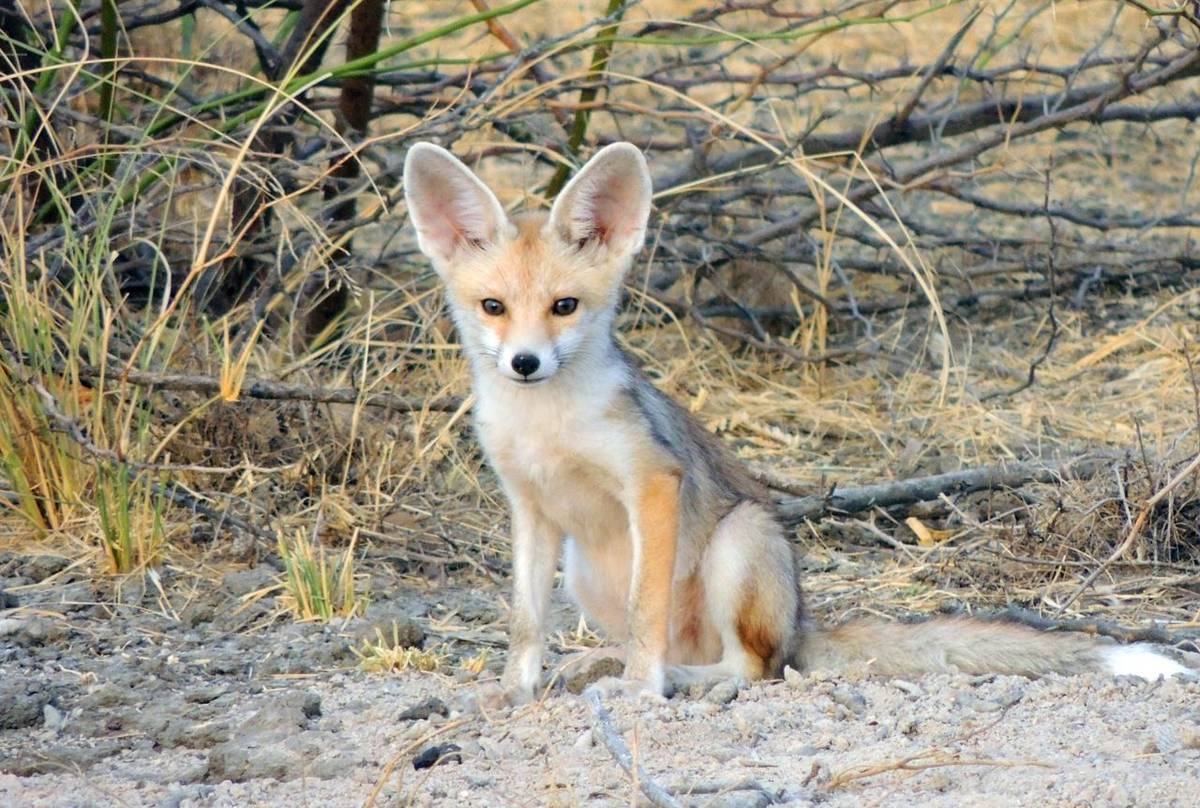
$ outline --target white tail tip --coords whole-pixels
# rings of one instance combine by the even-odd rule
[[[1134,676],[1153,681],[1161,677],[1170,677],[1180,675],[1195,675],[1195,672],[1144,644],[1106,647],[1100,650],[1101,660],[1105,670],[1114,675]]]

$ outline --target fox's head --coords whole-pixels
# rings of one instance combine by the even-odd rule
[[[488,187],[448,151],[426,142],[413,145],[405,159],[404,184],[409,214],[415,226],[419,245],[446,285],[451,309],[467,354],[480,372],[495,372],[517,384],[534,385],[550,379],[607,338],[616,311],[622,278],[644,241],[651,200],[651,180],[640,150],[628,143],[613,144],[599,151],[559,194],[549,214],[528,214],[511,220]]]

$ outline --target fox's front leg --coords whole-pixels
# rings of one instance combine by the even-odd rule
[[[671,472],[648,475],[639,488],[630,514],[633,554],[628,609],[629,634],[625,678],[637,683],[641,690],[661,695],[665,692],[664,667],[668,647],[671,600],[678,535],[680,478]]]
[[[520,496],[510,496],[513,533],[513,576],[514,584],[511,610],[508,657],[501,680],[506,699],[511,703],[523,703],[533,698],[540,684],[545,631],[545,620],[551,596],[559,551],[562,541],[562,533],[551,525],[531,502]]]

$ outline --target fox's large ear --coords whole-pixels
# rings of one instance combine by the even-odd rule
[[[562,190],[552,208],[549,223],[554,232],[570,244],[581,245],[593,242],[609,250],[618,261],[632,257],[643,246],[651,203],[651,180],[645,159],[638,148],[628,143],[616,143],[601,149]]]
[[[408,211],[416,229],[419,249],[433,261],[435,269],[441,272],[459,250],[482,248],[494,243],[507,223],[507,216],[494,194],[472,171],[448,151],[431,143],[421,142],[411,147],[406,155],[403,182]]]

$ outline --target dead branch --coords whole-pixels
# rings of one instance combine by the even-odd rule
[[[425,400],[412,399],[389,393],[371,393],[353,388],[328,389],[263,380],[250,380],[243,382],[239,396],[254,399],[304,401],[316,403],[357,404],[402,413],[429,411],[454,412],[464,405],[463,400],[452,398]],[[123,372],[113,369],[103,372],[94,368],[83,368],[80,372],[81,378],[87,381],[103,380],[156,389],[217,395],[222,389],[220,380],[215,377],[189,374],[168,374],[138,371]]]
[[[630,751],[613,724],[610,713],[604,705],[598,690],[591,688],[585,694],[585,699],[591,704],[595,720],[595,729],[599,735],[601,741],[625,773],[634,779],[641,791],[651,803],[659,808],[680,808],[681,804],[669,793],[649,777],[641,765],[634,760]]]
[[[283,59],[277,50],[251,18],[217,0],[199,0],[201,5],[217,13],[233,24],[235,28],[252,42],[260,61],[260,65],[266,75],[275,75]]]
[[[669,792],[686,796],[725,795],[743,791],[756,792],[756,805],[770,805],[776,803],[780,795],[772,793],[757,780],[748,777],[735,780],[719,780],[708,782],[684,783],[666,787]],[[738,801],[739,805],[748,804]]]
[[[937,191],[967,203],[977,208],[1024,218],[1047,217],[1058,218],[1077,225],[1101,231],[1123,229],[1142,230],[1150,228],[1200,228],[1200,217],[1178,213],[1166,215],[1146,215],[1112,214],[1100,215],[1065,206],[1046,206],[1021,204],[990,199],[980,194],[966,190],[946,181],[940,180],[924,185],[925,190]],[[1196,110],[1200,114],[1200,105]]]
[[[596,97],[598,91],[596,83],[605,72],[612,49],[612,42],[604,38],[616,32],[616,25],[603,30],[593,53],[588,78],[591,83],[584,87],[579,96],[579,106],[576,110],[570,129],[567,145],[568,154],[573,157],[577,154],[586,134],[591,114],[590,106]],[[564,186],[569,174],[569,164],[563,163],[558,166],[546,189],[547,196],[554,198]],[[606,10],[606,15],[618,19],[624,12],[624,0],[609,0]]]
[[[246,464],[228,467],[216,467],[193,464],[164,463],[140,461],[124,456],[113,450],[98,446],[90,439],[82,425],[62,412],[54,396],[42,385],[35,381],[29,381],[30,385],[38,395],[44,412],[54,428],[68,436],[89,454],[96,458],[110,463],[122,465],[142,471],[159,471],[213,474],[233,474],[251,471],[268,473],[283,470],[282,468],[268,469]]]
[[[1042,65],[1028,48],[999,49],[987,61],[967,52],[979,11],[960,10],[918,63],[880,53],[859,69],[787,53],[768,65],[746,55],[751,43],[718,32],[764,34],[808,51],[807,26],[886,20],[907,5],[843,0],[797,11],[773,0],[733,0],[711,4],[682,20],[617,25],[626,4],[608,3],[608,15],[546,38],[517,36],[499,17],[483,21],[502,46],[480,63],[442,57],[442,43],[412,61],[387,59],[361,70],[310,76],[303,105],[288,103],[262,125],[238,181],[231,228],[212,252],[230,258],[194,289],[218,289],[227,270],[226,304],[252,309],[247,291],[261,286],[253,318],[281,318],[328,268],[349,279],[392,273],[424,285],[409,233],[372,256],[377,241],[353,233],[393,216],[401,196],[398,155],[412,140],[434,138],[478,161],[552,174],[604,143],[629,138],[653,154],[662,238],[647,285],[654,298],[712,331],[795,362],[830,363],[884,356],[871,334],[895,313],[932,304],[915,286],[889,283],[909,272],[879,232],[836,210],[839,205],[791,168],[790,158],[846,194],[889,235],[928,256],[941,307],[969,319],[989,304],[1050,298],[1049,312],[1084,303],[1095,289],[1118,286],[1139,294],[1195,283],[1200,260],[1185,230],[1200,223],[1189,181],[1132,211],[1089,193],[1033,201],[1024,160],[1008,161],[1008,148],[1021,138],[1052,150],[1051,170],[1069,177],[1097,154],[1098,140],[1136,130],[1140,143],[1169,142],[1183,128],[1172,121],[1200,120],[1200,103],[1186,93],[1200,70],[1193,34],[1181,18],[1150,20],[1147,39],[1130,43],[1100,31],[1084,54]],[[186,229],[170,215],[177,196],[222,183],[229,164],[213,155],[249,139],[260,89],[243,83],[233,99],[216,105],[207,89],[154,76],[153,53],[129,53],[115,76],[129,101],[126,113],[108,122],[84,105],[54,102],[62,89],[83,99],[81,86],[38,90],[31,78],[52,62],[0,46],[0,61],[16,63],[23,80],[0,81],[5,104],[39,110],[38,137],[90,126],[127,149],[126,174],[151,178],[166,157],[200,174],[201,181],[151,182],[111,217],[113,289],[161,294],[191,266]],[[316,71],[337,20],[350,17],[351,61],[379,48],[379,0],[180,0],[168,9],[157,1],[121,10],[128,32],[194,15],[220,14],[264,54],[269,80]],[[792,520],[1058,477],[1060,466],[1031,463],[853,488],[783,501],[784,516]],[[72,277],[66,242],[91,238],[100,225],[92,199],[112,197],[102,186],[72,190],[70,226],[34,221],[14,244],[56,284]],[[334,389],[250,379],[241,397],[357,405],[393,412],[458,411],[470,404],[450,396],[427,401],[363,388]],[[741,258],[753,258],[754,271],[782,273],[802,299],[795,305],[741,301],[734,285],[710,276]],[[219,396],[220,380],[200,375],[133,372],[105,377],[112,383]],[[802,119],[797,132],[757,121],[738,128],[733,110],[766,101],[792,103]],[[0,0],[0,22],[12,42],[55,41],[51,16],[16,19],[14,3]],[[289,41],[275,52],[253,18],[266,6],[302,12]],[[816,313],[832,315],[831,339],[818,356],[797,349],[787,332]],[[155,153],[139,153],[149,118],[141,106],[148,85],[178,119],[154,135]],[[68,50],[84,52],[102,4],[92,0],[79,10],[85,25],[69,35]],[[681,298],[672,288],[698,278],[719,292],[708,299]],[[155,245],[162,257],[131,248],[128,234],[166,233]],[[375,131],[374,139],[334,135],[322,117],[335,108],[341,134]],[[377,125],[381,115],[414,116],[403,131]],[[813,274],[833,267],[842,286],[818,287]],[[1029,370],[1029,384],[1054,343],[1054,331]],[[660,38],[662,48],[623,45],[641,35]],[[603,65],[615,42],[620,70]],[[698,98],[711,99],[717,116],[696,106]],[[195,140],[205,126],[222,138]],[[471,0],[477,10],[499,7],[485,0]],[[279,215],[284,201],[300,216]],[[318,273],[307,255],[322,255]],[[930,212],[945,203],[953,215]]]
[[[917,248],[953,247],[998,273],[1042,249],[1036,236],[1010,237],[1014,219],[1046,217],[1101,231],[1139,230],[1180,244],[1187,236],[1163,232],[1198,221],[1185,196],[1143,215],[1098,211],[1092,199],[1063,200],[1048,210],[1006,193],[988,193],[981,169],[1016,139],[1089,122],[1097,126],[1123,120],[1145,124],[1150,138],[1173,136],[1150,127],[1158,121],[1200,118],[1200,103],[1155,89],[1184,82],[1200,70],[1180,28],[1186,17],[1156,18],[1142,47],[1117,46],[1108,30],[1074,63],[1041,64],[1024,51],[985,65],[962,47],[976,17],[968,12],[924,64],[878,62],[868,69],[816,63],[800,68],[792,55],[752,70],[744,64],[745,43],[731,39],[669,59],[641,46],[620,75],[586,65],[613,42],[607,38],[624,5],[615,12],[561,35],[525,43],[498,16],[481,22],[504,47],[494,58],[459,70],[446,61],[427,69],[377,67],[313,81],[306,91],[306,111],[288,103],[262,131],[263,147],[255,159],[270,171],[237,184],[230,260],[206,274],[196,288],[212,295],[209,309],[222,314],[260,285],[301,297],[313,287],[288,278],[297,260],[278,262],[282,250],[305,238],[271,213],[280,197],[337,193],[313,218],[340,252],[331,259],[339,278],[355,278],[363,263],[350,236],[389,208],[396,195],[382,188],[397,168],[386,159],[374,167],[367,148],[349,150],[311,117],[339,103],[334,94],[362,82],[398,87],[399,93],[359,106],[371,121],[397,112],[428,119],[406,134],[405,140],[434,137],[451,146],[467,132],[463,124],[482,114],[499,135],[471,154],[486,160],[522,157],[559,169],[594,145],[631,137],[655,155],[658,187],[685,204],[671,205],[664,224],[674,246],[663,252],[663,268],[677,274],[696,273],[748,254],[790,277],[800,293],[814,300],[807,272],[824,258],[797,245],[835,205],[826,198],[819,206],[784,161],[802,155],[807,167],[842,188],[850,153],[870,160],[869,169],[895,205],[914,200],[899,216],[918,233]],[[269,77],[315,69],[342,1],[186,0],[160,15],[156,3],[121,12],[127,31],[211,10],[228,19],[263,52],[254,17],[265,4],[302,11],[290,41],[267,61],[281,65]],[[767,0],[717,3],[682,20],[619,27],[617,41],[651,34],[673,53],[670,38],[694,36],[691,24],[788,37],[806,26],[887,18],[894,7],[850,0],[801,12],[784,11]],[[874,123],[837,126],[846,114],[819,101],[799,136],[786,136],[769,126],[730,131],[681,97],[709,97],[718,86],[729,87],[730,103],[846,93],[851,100],[887,99],[892,113],[854,118]],[[117,74],[128,84],[159,81],[161,90],[180,100],[175,131],[190,121],[210,124],[253,109],[258,97],[218,108],[135,67],[136,56]],[[876,255],[840,246],[859,239],[844,220],[838,227],[838,271],[899,274],[905,268],[883,249]],[[937,234],[921,227],[920,212],[934,194],[952,196],[971,212]],[[1109,247],[1065,234],[1061,243],[1063,283],[1081,285],[1068,268],[1109,256]],[[915,289],[854,305],[854,321],[869,333],[874,317],[924,303]],[[28,256],[54,255],[66,230],[32,230],[25,244]],[[748,316],[755,347],[784,355],[788,348],[764,337],[785,329],[786,320],[757,326]],[[378,193],[386,201],[365,215],[338,220],[356,196]],[[142,198],[142,211],[120,211],[116,220],[131,233],[150,210],[155,192]],[[880,190],[870,181],[848,186],[849,196],[866,209]],[[338,312],[348,288],[330,282],[321,305]],[[304,179],[321,160],[341,175],[307,186]],[[577,143],[575,123],[603,112],[604,132],[589,126]],[[1170,250],[1144,239],[1136,248],[1149,263]],[[974,295],[951,287],[941,299],[971,305]],[[356,5],[351,19],[376,17],[373,1]],[[825,310],[845,314],[844,300],[825,292]],[[76,234],[92,228],[90,209],[73,219]],[[136,265],[123,257],[113,265],[117,275],[136,274]],[[80,116],[42,99],[53,119]],[[893,214],[882,205],[866,213],[885,226]],[[138,129],[93,122],[115,136]],[[71,47],[82,47],[91,28],[72,34]],[[1023,289],[997,290],[1007,299],[1027,299]],[[100,6],[94,3],[80,12],[90,25]],[[373,182],[349,182],[360,165]],[[953,271],[963,264],[954,252],[943,262]],[[44,39],[53,28],[48,19],[35,24]],[[526,94],[544,103],[505,103]],[[1063,168],[1067,171],[1074,147],[1064,146]],[[485,0],[471,0],[476,10],[496,7]],[[305,277],[324,287],[324,271]],[[746,317],[755,308],[732,301]],[[1047,287],[1022,279],[1025,290]],[[649,104],[630,91],[654,95]],[[1015,271],[1040,273],[1036,264]],[[219,165],[204,168],[219,179]]]
[[[1200,49],[1183,53],[1166,66],[1140,74],[1130,73],[1113,82],[1046,100],[1053,112],[1033,116],[1020,124],[1007,125],[1008,119],[990,117],[991,122],[1003,124],[995,131],[973,142],[952,150],[914,161],[904,168],[885,173],[893,185],[907,185],[936,170],[968,161],[993,148],[1054,128],[1060,128],[1077,121],[1093,120],[1114,103],[1147,90],[1194,76],[1200,71]],[[823,214],[815,206],[748,234],[744,239],[746,243],[757,246],[790,234],[796,230],[810,225]],[[859,203],[878,194],[881,187],[873,182],[863,182],[848,192],[845,197],[851,202]],[[1159,43],[1157,39],[1142,47],[1146,54]],[[1023,118],[1022,107],[1012,114],[1017,121]],[[988,104],[993,115],[995,106]]]
[[[975,613],[976,617],[1016,622],[1038,630],[1047,631],[1051,630],[1079,632],[1116,639],[1123,643],[1148,642],[1174,646],[1187,642],[1195,643],[1200,637],[1200,628],[1169,629],[1157,624],[1125,626],[1106,620],[1090,618],[1078,619],[1061,619],[1051,618],[1021,607],[1011,606],[1000,611]]]
[[[345,310],[350,300],[349,278],[330,277],[331,272],[319,273],[305,285],[302,304],[307,310],[302,316],[301,330],[304,344],[311,345]],[[360,140],[366,138],[371,120],[376,76],[371,72],[365,75],[348,77],[343,81],[339,92],[337,130],[349,139]],[[325,201],[335,200],[336,204],[327,207],[329,222],[348,222],[355,218],[357,210],[357,196],[341,193],[360,173],[360,154],[353,151],[333,157],[324,193]],[[351,8],[346,56],[347,62],[366,56],[378,50],[385,8],[383,0],[361,0]],[[335,253],[334,260],[343,274],[354,251],[352,229]]]
[[[885,773],[897,771],[914,772],[946,767],[977,766],[1054,768],[1050,763],[1034,760],[1014,760],[983,758],[960,758],[951,753],[934,748],[918,754],[877,763],[850,767],[833,774],[825,786],[827,790],[833,790],[852,782]]]
[[[937,499],[944,494],[964,494],[977,491],[1016,488],[1032,482],[1055,483],[1070,479],[1088,479],[1107,467],[1113,458],[1102,456],[1088,456],[1057,462],[1025,462],[1006,466],[977,468],[891,482],[839,489],[835,487],[826,495],[782,499],[778,511],[785,520],[791,523],[817,519],[833,513],[855,513],[878,507],[892,507]]]
[[[508,49],[517,60],[523,59],[525,55],[525,50],[516,38],[498,18],[490,18],[485,23],[490,33]],[[542,62],[532,62],[529,66],[530,73],[539,84],[547,85],[553,82],[554,78]],[[562,128],[566,129],[570,124],[570,118],[566,110],[552,107],[551,111]],[[470,0],[477,11],[484,12],[490,10],[487,0]]]
[[[1055,219],[1049,215],[1051,179],[1053,167],[1053,156],[1050,164],[1047,168],[1045,178],[1044,208],[1047,212],[1047,219],[1049,230],[1049,243],[1047,247],[1046,264],[1048,271],[1049,302],[1047,309],[1047,318],[1051,328],[1043,351],[1030,362],[1026,379],[1014,387],[1006,390],[997,390],[980,397],[980,402],[1015,395],[1033,386],[1036,380],[1037,370],[1050,356],[1059,333],[1059,323],[1055,309],[1056,263],[1055,254],[1057,238],[1057,231]]]

